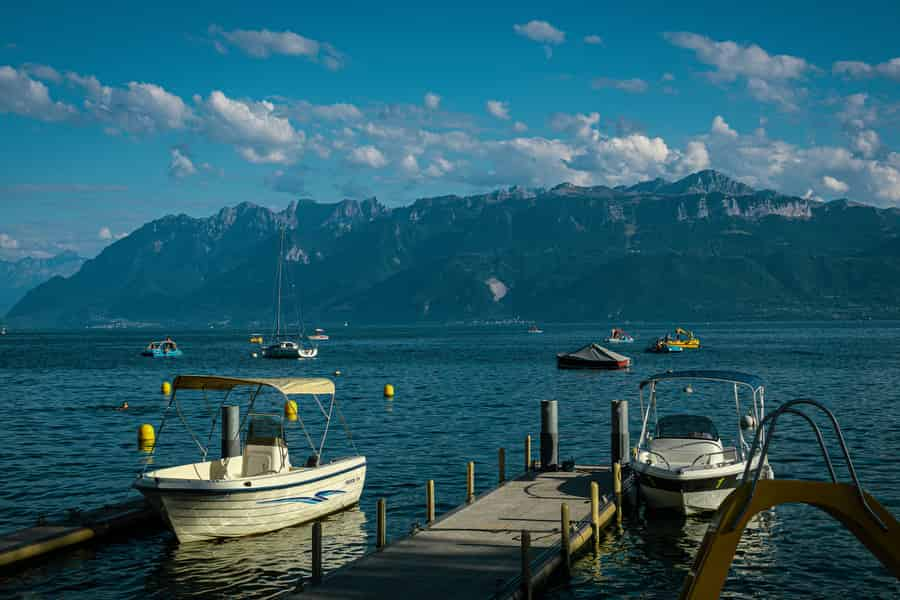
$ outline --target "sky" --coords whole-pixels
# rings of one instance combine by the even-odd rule
[[[280,210],[297,197],[327,202],[376,196],[386,206],[404,205],[426,196],[475,193],[512,186],[551,187],[560,183],[615,186],[660,177],[671,179],[712,167],[753,186],[825,201],[842,197],[882,207],[900,205],[900,3],[757,2],[753,3],[581,2],[454,3],[450,6],[416,2],[342,2],[326,6],[307,3],[266,3],[264,11],[252,3],[14,3],[4,8],[0,35],[0,260],[49,256],[71,249],[88,258],[148,221],[174,212],[202,217],[245,200]]]

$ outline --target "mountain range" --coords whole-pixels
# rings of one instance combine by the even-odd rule
[[[10,323],[22,326],[81,326],[123,319],[185,325],[227,321],[234,325],[268,324],[272,317],[274,280],[281,228],[285,227],[285,306],[301,305],[307,322],[406,322],[518,317],[537,320],[589,320],[868,317],[897,317],[900,311],[900,210],[858,204],[845,199],[826,202],[755,189],[708,169],[674,182],[659,179],[625,187],[559,185],[550,189],[512,188],[479,195],[424,198],[392,209],[373,199],[322,203],[299,199],[280,212],[248,203],[223,209],[206,219],[173,214],[151,222],[109,246],[72,276],[57,276],[33,289],[7,313]]]
[[[21,299],[29,290],[57,275],[67,277],[77,272],[86,260],[75,253],[68,250],[55,256],[44,258],[25,257],[16,261],[6,261],[0,260],[0,315],[2,315]]]

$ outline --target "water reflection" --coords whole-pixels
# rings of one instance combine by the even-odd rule
[[[198,542],[178,545],[173,538],[158,566],[147,578],[145,592],[158,597],[219,597],[266,598],[281,597],[297,591],[303,579],[311,571],[311,525],[307,524],[257,536],[229,539],[216,542]],[[366,549],[365,514],[357,508],[328,517],[323,524],[323,561],[327,572],[363,555]]]

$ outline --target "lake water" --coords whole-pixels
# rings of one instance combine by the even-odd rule
[[[358,447],[368,458],[368,476],[360,508],[330,518],[325,525],[325,568],[332,568],[372,549],[376,498],[387,499],[389,537],[403,536],[424,519],[424,481],[435,479],[439,514],[464,501],[466,461],[476,460],[476,491],[488,490],[496,480],[497,447],[506,447],[508,472],[521,469],[523,436],[539,433],[539,400],[558,399],[562,458],[574,457],[580,464],[609,462],[609,400],[630,399],[632,439],[639,433],[637,390],[641,378],[666,369],[707,368],[732,369],[758,374],[766,380],[768,408],[802,395],[820,400],[836,412],[864,487],[895,515],[900,514],[900,323],[688,323],[703,340],[703,350],[675,355],[643,354],[647,341],[666,330],[660,323],[628,326],[638,342],[617,349],[635,358],[630,372],[574,372],[556,370],[554,355],[606,337],[609,324],[544,325],[544,335],[529,335],[520,326],[334,328],[314,361],[292,362],[252,359],[246,331],[169,331],[186,354],[178,360],[153,360],[138,356],[143,346],[162,332],[108,331],[9,334],[0,343],[0,533],[21,528],[71,507],[86,509],[135,496],[129,486],[148,458],[136,448],[136,429],[144,421],[157,426],[166,402],[159,385],[179,373],[270,376],[328,376],[340,368],[336,391]],[[274,597],[291,592],[309,569],[310,527],[302,526],[252,538],[179,546],[167,531],[65,553],[0,577],[0,595],[35,597]],[[789,505],[772,511],[745,533],[723,595],[738,598],[836,597],[852,590],[855,597],[898,597],[900,586],[850,534],[813,508]],[[554,598],[675,597],[705,532],[708,520],[665,517],[638,512],[626,519],[622,532],[610,532],[601,557],[580,559],[570,584],[550,592]],[[778,478],[823,479],[828,476],[811,432],[796,420],[784,419],[769,457]],[[734,416],[728,389],[700,386],[688,401],[717,420],[726,439]],[[157,464],[196,460],[196,445],[172,422],[161,437]],[[207,439],[203,399],[187,417]],[[334,457],[347,446],[340,426],[329,433]],[[384,383],[396,386],[395,398],[381,396]],[[291,431],[292,448],[301,446],[300,431]],[[833,435],[827,434],[833,457],[839,454]],[[847,469],[838,461],[838,476],[847,481]],[[213,433],[211,453],[218,453],[217,432]],[[130,410],[114,410],[125,400]]]

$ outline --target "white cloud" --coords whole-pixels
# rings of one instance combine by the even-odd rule
[[[599,139],[599,131],[595,128],[598,124],[601,116],[596,111],[588,114],[582,114],[580,113],[572,115],[564,113],[557,113],[553,115],[550,125],[554,130],[574,134],[577,138],[586,139]]]
[[[592,35],[588,35],[583,38],[584,43],[590,45],[599,45],[603,44],[603,40],[601,36],[593,34]]]
[[[353,148],[346,159],[351,163],[377,169],[383,168],[387,166],[389,162],[381,151],[377,148],[370,145]]]
[[[493,116],[499,119],[506,120],[510,119],[509,110],[509,103],[496,100],[487,100],[486,107],[487,111]]]
[[[753,77],[765,80],[776,80],[799,79],[812,67],[805,59],[789,55],[771,55],[756,44],[743,45],[730,41],[716,41],[704,36],[688,32],[668,32],[663,35],[667,41],[679,47],[692,50],[701,62],[716,67],[715,77],[730,81],[738,76]]]
[[[429,177],[436,178],[440,178],[445,176],[452,172],[456,169],[456,165],[450,161],[438,155],[423,173]]]
[[[419,167],[418,162],[416,158],[413,154],[408,154],[401,159],[400,165],[401,169],[409,175],[417,175],[419,172]]]
[[[237,146],[241,155],[251,163],[276,163],[283,164],[293,162],[302,150],[306,135],[301,131],[295,130],[288,119],[277,112],[274,105],[267,101],[245,101],[228,98],[223,92],[216,90],[202,103],[204,114],[204,126],[208,134],[221,141]]]
[[[329,105],[320,105],[313,107],[313,113],[317,116],[326,120],[335,121],[351,121],[363,119],[363,114],[355,105],[348,103],[336,103]]]
[[[848,191],[849,187],[846,183],[829,175],[825,175],[822,179],[822,183],[829,189],[835,192],[840,193],[844,193]]]
[[[657,176],[663,172],[667,162],[674,155],[661,137],[651,138],[642,134],[635,133],[626,136],[603,138],[589,144],[575,159],[568,162],[569,166],[576,169],[595,173],[608,183],[615,184],[624,183]]]
[[[900,81],[900,57],[896,57],[885,62],[874,65],[859,61],[838,61],[832,64],[832,72],[836,75],[842,75],[848,78],[853,78],[858,79],[876,76],[882,76],[896,81]]]
[[[513,130],[518,133],[522,133],[528,130],[528,128],[527,124],[521,121],[516,121],[513,126]]]
[[[148,133],[170,129],[184,129],[193,117],[193,113],[180,97],[169,92],[160,86],[152,83],[130,82],[123,89],[102,85],[96,77],[69,72],[66,76],[67,80],[83,89],[87,96],[84,102],[85,109],[98,121],[109,124],[111,132]]]
[[[19,242],[15,239],[5,233],[0,233],[0,249],[5,249],[10,250],[19,248]]]
[[[738,133],[729,126],[722,116],[718,115],[713,118],[711,129],[712,133],[732,137],[738,137]]]
[[[30,75],[36,78],[58,84],[62,81],[63,77],[56,69],[50,66],[41,64],[29,64],[23,65],[23,69]]]
[[[525,24],[517,24],[512,27],[516,33],[533,41],[545,44],[562,44],[565,40],[565,33],[552,25],[546,21],[537,20],[533,20]]]
[[[98,232],[98,238],[102,240],[109,240],[113,238],[113,235],[109,227],[104,227],[99,228],[101,229]]]
[[[881,145],[879,136],[876,131],[869,129],[858,131],[852,141],[852,147],[865,158],[872,158],[878,151]]]
[[[688,32],[666,32],[663,37],[673,45],[693,51],[698,60],[715,68],[715,70],[707,73],[709,80],[731,82],[740,77],[747,78],[747,91],[759,101],[774,103],[789,111],[796,110],[798,98],[806,91],[793,89],[792,82],[803,79],[809,73],[818,69],[802,58],[785,54],[771,55],[756,44],[743,45],[732,41],[716,41],[704,36]]]
[[[170,149],[170,162],[168,171],[170,176],[176,178],[184,178],[196,174],[197,170],[191,159],[186,152],[179,148],[175,147]]]
[[[337,70],[344,66],[344,55],[329,44],[305,37],[292,31],[287,30],[279,32],[266,29],[256,30],[238,30],[227,31],[215,25],[209,27],[209,32],[216,42],[216,47],[221,53],[226,51],[225,43],[239,48],[249,55],[255,58],[267,58],[273,54],[291,56],[298,56],[322,64],[330,70]]]
[[[595,89],[612,88],[631,93],[643,93],[647,91],[648,85],[645,81],[639,78],[634,78],[621,80],[603,77],[597,77],[592,82],[592,87]]]
[[[13,113],[46,121],[60,121],[71,117],[77,113],[76,109],[72,106],[62,102],[52,100],[47,87],[44,83],[31,79],[25,71],[15,69],[9,66],[0,66],[0,113]]]
[[[427,108],[431,110],[438,110],[441,100],[441,96],[433,92],[427,92],[424,97],[424,103]]]
[[[710,164],[710,158],[708,150],[706,146],[702,141],[692,140],[687,143],[684,153],[680,155],[675,166],[675,172],[679,175],[685,175],[709,168]]]

